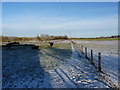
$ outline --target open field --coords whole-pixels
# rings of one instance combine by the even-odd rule
[[[120,38],[71,38],[71,40],[77,40],[90,41],[109,41],[120,40]]]
[[[35,50],[31,49],[31,47],[29,46],[18,46],[10,47],[12,48],[6,47],[0,48],[1,51],[2,49],[2,60],[3,82],[3,88],[50,88],[110,88],[111,86],[100,77],[99,73],[90,63],[81,52],[80,53],[72,43],[71,45],[71,41],[68,40],[64,41],[65,40],[58,41],[56,39],[54,46],[52,47],[49,46],[49,43],[45,42],[23,42],[21,43],[34,44],[39,46],[39,49]],[[82,44],[85,42],[78,42],[77,40],[78,43]],[[116,76],[114,77],[116,81]],[[113,69],[117,69],[116,67]],[[83,44],[86,45],[88,44]]]
[[[98,63],[97,58],[98,58],[97,55],[98,57],[98,52],[101,52],[102,56],[102,69],[109,77],[118,87],[118,68],[119,70],[118,66],[119,68],[118,64],[118,60],[120,59],[119,57],[120,53],[118,50],[118,47],[120,47],[118,43],[119,42],[118,40],[110,41],[83,41],[77,40],[76,42],[80,44],[78,45],[84,45],[82,46],[87,47],[88,51],[88,56],[90,56],[90,50],[93,50],[94,57],[94,61],[96,65]]]
[[[32,50],[31,47],[16,47],[8,48],[4,47],[2,48],[3,54],[2,52],[3,70],[3,87],[18,87],[16,88],[25,87],[23,88],[28,87],[28,88],[33,87],[51,87],[46,85],[47,84],[49,80],[47,78],[49,77],[47,73],[47,71],[53,69],[57,69],[60,64],[60,60],[63,56],[64,58],[61,60],[65,61],[68,57],[69,58],[71,54],[71,48],[70,44],[67,43],[62,45],[56,43],[54,47],[49,47],[48,44],[44,43],[41,43],[40,46],[39,50]],[[43,83],[43,86],[42,86],[40,82],[44,82],[43,81],[45,75],[45,83]],[[66,56],[64,56],[65,54],[66,53],[67,53]],[[36,81],[37,86],[35,84]],[[35,85],[30,85],[33,84]],[[47,83],[46,81],[47,79]]]
[[[100,38],[69,38],[66,36],[59,36],[61,37],[57,36],[52,36],[54,38],[49,37],[51,36],[48,37],[9,37],[3,36],[5,37],[0,37],[0,42],[5,42],[9,41],[13,42],[17,41],[15,42],[21,42],[34,41],[43,41],[48,40],[46,41],[57,40],[80,40],[87,41],[85,40],[90,41],[107,41],[120,40],[120,38],[119,37],[115,38],[106,38],[108,37]]]

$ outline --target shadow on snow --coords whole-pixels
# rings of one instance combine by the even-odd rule
[[[30,49],[32,48],[28,46],[16,46],[18,47],[6,48],[2,48],[2,87],[5,88],[42,88],[53,87],[50,84],[49,74],[45,72],[41,65],[40,61],[38,60],[40,60],[39,53],[40,55],[39,49],[37,50]],[[47,77],[47,79],[43,79],[45,78]]]

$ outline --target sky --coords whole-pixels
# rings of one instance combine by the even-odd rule
[[[0,35],[2,35],[2,3],[0,1]]]
[[[106,36],[117,35],[118,33],[118,3],[116,2],[2,2],[2,35],[6,36],[33,37],[37,36],[37,34],[41,34],[58,35],[67,35],[71,37],[78,37],[76,38],[85,37],[93,37]]]

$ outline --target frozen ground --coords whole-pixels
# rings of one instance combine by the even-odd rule
[[[82,45],[83,45],[83,46],[88,48],[88,53],[92,49],[94,52],[94,61],[96,65],[97,63],[97,56],[98,52],[101,52],[102,54],[102,69],[107,75],[110,79],[111,81],[112,79],[112,82],[118,86],[118,59],[119,61],[118,55],[120,55],[120,53],[118,51],[118,47],[120,47],[117,40],[115,41],[74,41],[76,42]],[[87,54],[89,55],[91,53],[89,53]]]
[[[21,47],[3,48],[2,51],[3,51],[2,56],[2,67],[3,79],[2,78],[3,85],[2,83],[3,88],[109,88],[110,86],[105,82],[102,79],[99,75],[99,74],[96,70],[80,52],[78,52],[76,48],[73,44],[68,43],[65,45],[67,46],[58,44],[60,46],[52,47],[54,48],[48,47],[41,48],[38,50],[32,50],[31,47]]]

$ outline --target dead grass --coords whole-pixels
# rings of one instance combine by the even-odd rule
[[[41,52],[40,56],[40,58],[41,56],[40,61],[42,65],[45,69],[45,70],[56,69],[57,69],[61,62],[65,62],[66,60],[70,58],[72,52],[71,48],[71,44],[69,43],[55,43],[53,47],[50,47],[48,43],[40,43],[39,47],[40,45],[40,54]]]

